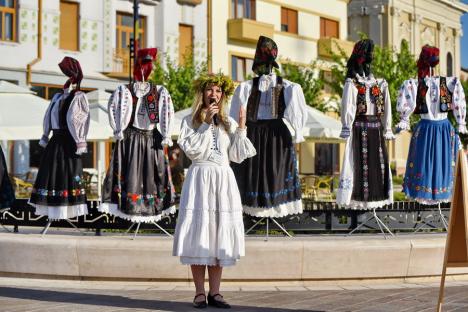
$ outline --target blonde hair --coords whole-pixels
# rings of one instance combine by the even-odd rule
[[[196,95],[194,101],[192,105],[192,124],[194,128],[197,128],[203,123],[206,116],[205,112],[204,93],[205,89],[214,85],[206,85],[204,90],[198,89]],[[226,131],[229,131],[230,125],[228,117],[226,114],[225,109],[227,102],[228,97],[226,95],[223,90],[222,96],[218,104],[219,110],[217,115],[219,125],[223,126]]]

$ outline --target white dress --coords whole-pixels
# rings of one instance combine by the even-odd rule
[[[388,199],[376,201],[358,201],[352,199],[353,189],[355,183],[354,178],[355,174],[355,170],[363,170],[355,168],[353,140],[360,139],[353,137],[353,124],[356,118],[357,106],[358,90],[353,80],[348,78],[345,83],[343,91],[341,113],[342,131],[340,135],[342,138],[346,138],[346,143],[339,185],[336,197],[336,202],[338,205],[353,209],[372,209],[384,206],[393,203],[393,196],[392,175],[389,167],[389,184]],[[392,123],[391,104],[387,82],[383,79],[377,79],[372,75],[365,77],[357,75],[356,78],[357,82],[365,87],[365,100],[367,107],[366,116],[375,115],[375,101],[371,99],[371,88],[377,84],[380,89],[383,96],[384,104],[384,112],[381,117],[381,121],[383,133],[383,137],[388,140],[394,138],[391,127]]]
[[[198,129],[194,129],[191,122],[191,116],[187,116],[182,123],[178,144],[188,157],[192,160],[192,164],[188,170],[181,193],[179,212],[174,239],[173,256],[180,256],[181,264],[216,265],[225,266],[234,265],[239,258],[244,255],[244,229],[241,200],[235,177],[228,161],[240,162],[256,153],[254,147],[246,136],[246,130],[238,128],[236,122],[229,117],[230,128],[228,133],[222,127],[217,127],[203,123]],[[211,155],[216,152],[212,148],[218,148],[220,157],[215,162]]]

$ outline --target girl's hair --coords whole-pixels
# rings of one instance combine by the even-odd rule
[[[196,129],[202,124],[205,118],[204,105],[204,93],[207,88],[214,86],[220,87],[222,91],[222,96],[218,104],[219,108],[218,117],[218,122],[228,131],[230,124],[227,116],[226,115],[225,108],[229,97],[233,94],[234,88],[234,84],[231,78],[220,73],[216,74],[206,74],[201,76],[196,80],[194,82],[194,87],[196,94],[192,107],[192,124]]]
[[[194,101],[192,105],[192,124],[194,128],[198,128],[203,122],[206,116],[205,113],[204,93],[205,89],[203,90],[197,90],[196,96]],[[226,95],[223,90],[222,96],[218,104],[219,110],[217,117],[219,125],[223,126],[226,131],[229,131],[230,125],[228,118],[226,115],[225,108],[227,103],[227,99]],[[206,85],[206,89],[214,85]]]

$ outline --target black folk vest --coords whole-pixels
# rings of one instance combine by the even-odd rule
[[[376,83],[370,87],[369,92],[369,96],[372,103],[373,101],[375,108],[374,115],[381,117],[384,113],[384,98],[381,90],[377,83]],[[356,115],[366,115],[367,111],[366,90],[367,89],[365,84],[360,82],[356,79],[353,79],[354,84],[358,91],[356,107]]]
[[[155,124],[159,122],[159,93],[157,89],[157,85],[150,83],[151,87],[150,91],[142,97],[142,102],[141,104],[146,110],[150,123]],[[131,93],[132,97],[133,106],[131,118],[129,124],[132,125],[135,117],[136,112],[135,110],[138,99],[135,94],[133,88],[133,83],[127,86]]]
[[[62,100],[58,103],[59,105],[58,120],[60,129],[68,129],[67,116],[68,111],[73,100],[75,96],[76,90],[72,90],[68,96],[64,99],[62,97]],[[50,115],[52,116],[52,110]]]
[[[448,89],[446,81],[446,77],[440,77],[439,87],[440,89],[440,101],[439,106],[440,112],[448,112],[453,110],[453,102],[452,98],[453,96],[452,92]],[[428,88],[425,83],[424,79],[420,79],[418,84],[425,84],[420,87],[418,86],[416,101],[416,107],[413,114],[423,114],[428,113],[428,109],[426,101],[426,96]]]
[[[271,105],[272,119],[279,119],[283,118],[285,109],[284,90],[283,85],[283,81],[282,77],[278,76],[276,78],[276,86],[272,89]],[[259,90],[259,77],[255,77],[253,80],[253,84],[252,89],[250,95],[248,99],[247,108],[247,121],[254,122],[258,121],[258,111],[260,103],[261,93]]]

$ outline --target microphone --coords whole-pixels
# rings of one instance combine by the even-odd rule
[[[212,118],[215,125],[217,126],[218,124],[218,118],[217,114],[214,114]],[[216,100],[213,98],[211,98],[210,101],[210,105],[216,103]]]

